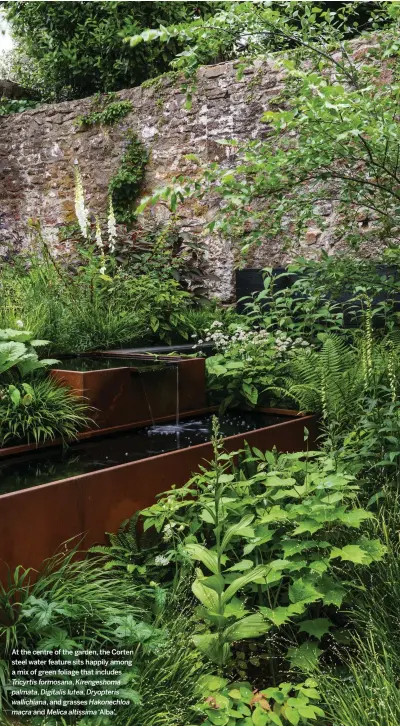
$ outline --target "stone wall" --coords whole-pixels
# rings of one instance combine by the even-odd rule
[[[196,166],[184,156],[195,153],[203,160],[219,160],[229,165],[229,148],[215,143],[222,138],[250,139],[260,137],[267,132],[259,120],[263,112],[269,108],[283,88],[284,75],[271,60],[255,61],[239,81],[233,62],[200,68],[192,108],[185,111],[185,97],[181,81],[167,76],[147,87],[138,87],[120,92],[118,97],[132,101],[133,110],[118,124],[112,127],[92,127],[84,131],[76,126],[76,117],[94,109],[91,98],[44,106],[18,114],[0,118],[0,254],[6,255],[26,242],[28,220],[40,218],[46,235],[59,252],[63,251],[57,239],[57,229],[74,219],[74,161],[78,159],[91,212],[99,214],[106,209],[108,181],[118,168],[127,127],[132,128],[149,148],[150,156],[143,191],[144,195],[167,183],[177,174],[196,174]],[[206,203],[191,201],[179,210],[179,224],[184,235],[201,235],[205,240],[209,267],[219,279],[211,284],[212,292],[226,301],[233,296],[234,252],[228,240],[204,236],[205,222],[213,216],[218,199],[208,199]],[[301,246],[306,255],[315,255],[320,248],[332,250],[338,242],[334,236],[334,211],[328,205],[326,209],[327,231],[310,228]],[[250,262],[254,266],[285,264],[290,258],[289,254],[282,251],[279,238],[265,242]],[[159,219],[169,216],[167,207],[160,205],[151,212]]]

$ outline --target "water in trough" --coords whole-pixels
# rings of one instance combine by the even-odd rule
[[[89,472],[110,467],[203,443],[210,441],[212,429],[212,414],[200,417],[178,420],[162,425],[158,424],[105,437],[100,437],[73,444],[63,449],[59,447],[51,447],[22,455],[0,459],[0,494],[4,494]],[[253,412],[229,412],[220,417],[221,434],[225,437],[289,421],[289,417]]]

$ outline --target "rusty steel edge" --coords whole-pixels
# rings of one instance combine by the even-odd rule
[[[0,579],[6,583],[8,567],[12,570],[19,565],[39,570],[43,562],[54,554],[63,542],[83,534],[82,546],[88,548],[94,544],[104,544],[106,540],[105,532],[115,532],[123,521],[154,502],[157,495],[171,488],[173,484],[179,487],[186,483],[199,466],[212,458],[212,442],[201,444],[139,460],[6,494],[0,496]],[[243,448],[245,441],[252,447],[267,450],[275,447],[280,451],[291,452],[304,450],[304,427],[309,431],[308,446],[314,446],[318,433],[317,416],[304,416],[271,426],[224,438],[224,444],[227,451],[236,451]]]

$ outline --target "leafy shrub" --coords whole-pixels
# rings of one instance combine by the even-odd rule
[[[214,13],[214,3],[200,2],[196,7],[189,1],[166,6],[165,2],[152,2],[132,7],[123,2],[98,2],[94,4],[70,4],[66,6],[49,6],[47,2],[39,2],[31,7],[22,2],[4,9],[18,44],[20,58],[15,58],[14,73],[19,81],[32,87],[32,83],[38,86],[45,100],[61,100],[67,97],[80,98],[97,92],[112,91],[137,85],[146,79],[157,75],[168,69],[168,63],[181,46],[173,42],[168,50],[144,47],[134,50],[122,41],[125,34],[138,32],[152,24],[178,22],[193,18],[198,11],[202,17]],[[36,70],[32,78],[31,69],[32,64]]]
[[[147,343],[157,340],[187,339],[192,329],[185,319],[185,309],[192,297],[173,279],[160,280],[150,274],[131,277],[128,273],[117,272],[112,276],[99,274],[99,265],[95,266],[89,252],[89,260],[82,259],[77,269],[72,272],[45,260],[33,260],[28,272],[22,268],[8,268],[2,283],[3,293],[0,303],[0,321],[13,326],[19,317],[39,335],[51,339],[53,349],[60,353],[72,353],[104,348],[119,347],[140,342]]]
[[[129,701],[130,705],[119,708],[115,723],[119,725],[152,726],[178,726],[189,721],[191,709],[197,701],[196,687],[199,676],[206,671],[201,656],[193,648],[190,636],[193,628],[192,615],[189,607],[183,603],[187,599],[183,588],[167,599],[157,600],[154,587],[139,585],[130,578],[108,572],[104,568],[104,558],[97,557],[75,561],[78,550],[76,545],[70,551],[64,550],[49,560],[35,582],[30,583],[30,572],[19,568],[9,576],[7,586],[0,585],[0,688],[8,682],[13,647],[49,651],[56,649],[95,650],[102,647],[130,648],[136,650],[131,664],[112,666],[119,672],[114,687],[120,697]],[[8,703],[8,692],[0,689],[0,711],[2,695],[5,708]],[[80,690],[90,689],[90,677],[85,685],[80,674]],[[92,698],[88,693],[83,698]]]
[[[67,388],[58,384],[50,379],[34,379],[29,384],[25,382],[9,385],[4,387],[0,386],[0,445],[19,443],[39,443],[59,437],[66,440],[74,438],[89,423],[87,407],[84,401]]]
[[[316,686],[315,680],[308,679],[303,683],[295,685],[288,683],[283,683],[276,687],[272,687],[258,691],[252,689],[249,683],[235,683],[229,684],[226,679],[215,676],[205,676],[200,679],[199,688],[204,691],[204,702],[197,708],[207,719],[201,722],[204,726],[212,726],[216,723],[228,726],[266,726],[271,723],[280,726],[284,724],[307,724],[309,718],[314,719],[318,716],[324,716],[323,710],[311,702],[320,698]]]
[[[233,455],[223,453],[220,442],[214,438],[215,457],[210,468],[197,475],[183,488],[170,491],[159,502],[143,512],[145,529],[154,525],[159,532],[182,527],[181,548],[171,547],[168,557],[180,561],[183,549],[191,559],[200,563],[192,589],[199,602],[198,617],[203,624],[194,638],[195,645],[212,661],[222,666],[231,660],[231,645],[234,641],[256,637],[284,626],[295,635],[300,645],[289,649],[287,654],[293,666],[307,671],[314,667],[321,653],[320,642],[334,627],[331,617],[348,596],[346,570],[354,565],[367,565],[383,557],[386,548],[378,541],[363,535],[354,540],[349,532],[359,529],[364,521],[374,517],[371,513],[355,506],[353,502],[358,489],[353,477],[337,470],[331,459],[319,453],[275,455],[271,452],[263,454],[257,450],[244,461],[247,469],[232,472]],[[238,591],[246,592],[246,597],[237,598]],[[341,571],[335,566],[338,560],[341,564]]]
[[[287,347],[293,343],[295,351],[298,343],[302,344],[302,339],[293,340],[276,337],[265,329],[259,330],[250,330],[238,325],[231,325],[229,331],[223,331],[223,322],[214,321],[210,329],[205,331],[205,341],[213,343],[219,352],[206,359],[207,382],[209,390],[215,401],[220,402],[222,411],[228,407],[243,404],[250,407],[270,400],[271,394],[264,395],[276,385],[286,370],[286,365],[283,356],[283,352],[288,353]]]

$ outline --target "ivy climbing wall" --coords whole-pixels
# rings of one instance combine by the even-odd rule
[[[185,157],[194,153],[203,160],[217,160],[229,166],[233,149],[216,143],[223,138],[260,138],[268,132],[260,120],[263,111],[273,108],[283,88],[284,74],[270,60],[256,62],[245,70],[240,81],[233,62],[200,68],[191,110],[186,110],[182,79],[167,75],[147,85],[122,91],[112,98],[116,111],[98,119],[92,118],[99,110],[98,100],[91,98],[51,105],[0,118],[0,255],[9,255],[30,242],[29,227],[40,219],[44,233],[60,256],[67,251],[59,236],[60,227],[74,222],[74,164],[78,161],[90,210],[95,214],[105,213],[109,187],[118,183],[118,178],[124,177],[124,162],[129,151],[128,140],[143,142],[136,146],[137,173],[128,179],[132,186],[121,186],[122,197],[126,192],[128,203],[136,196],[144,159],[148,155],[140,195],[148,195],[153,190],[170,182],[175,175],[182,174],[195,177],[197,165]],[[178,224],[184,238],[199,237],[205,242],[207,266],[218,279],[210,282],[210,290],[226,301],[232,299],[236,251],[231,241],[206,234],[205,225],[214,215],[220,200],[215,196],[200,201],[191,200],[179,208]],[[279,238],[266,240],[249,261],[249,266],[278,265],[287,263],[298,250],[307,256],[315,256],[322,247],[329,252],[341,246],[335,232],[334,211],[328,203],[323,211],[327,224],[323,231],[311,224],[296,250],[284,251]],[[148,214],[159,222],[169,217],[169,209],[161,202]],[[124,101],[123,113],[119,101]],[[358,52],[364,49],[359,43]]]

